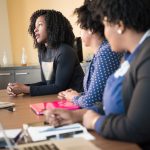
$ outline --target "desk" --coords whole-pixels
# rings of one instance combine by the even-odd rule
[[[23,123],[30,123],[35,122],[44,121],[44,116],[38,116],[30,109],[29,104],[33,103],[37,103],[43,101],[52,101],[56,99],[56,95],[44,96],[33,97],[26,95],[22,95],[15,97],[9,97],[6,92],[6,90],[0,90],[0,101],[5,101],[14,102],[16,105],[16,111],[14,112],[9,112],[8,110],[2,109],[0,111],[0,121],[3,125],[5,129],[14,128],[21,128]],[[135,144],[117,141],[116,141],[105,139],[97,134],[97,133],[93,131],[91,132],[96,138],[96,140],[92,141],[92,142],[103,150],[140,150],[140,148]]]

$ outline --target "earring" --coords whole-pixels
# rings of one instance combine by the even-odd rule
[[[93,33],[89,30],[88,33],[90,35]]]
[[[117,32],[118,34],[122,34],[122,30],[120,29],[118,29]]]

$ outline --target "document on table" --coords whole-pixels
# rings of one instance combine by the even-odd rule
[[[21,131],[21,129],[6,129],[5,132],[7,137],[11,139],[14,139]],[[0,129],[0,138],[3,138],[4,136],[2,131]]]
[[[67,125],[55,128],[56,127],[48,126],[44,126],[32,127],[32,126],[28,128],[28,132],[33,142],[34,141],[40,141],[50,139],[62,139],[70,137],[76,138],[77,137],[82,137],[87,140],[93,140],[95,139],[94,136],[91,135],[87,130],[87,129],[80,124],[78,123],[74,123],[76,124]]]

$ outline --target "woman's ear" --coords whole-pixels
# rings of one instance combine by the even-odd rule
[[[122,21],[119,21],[118,25],[117,23],[116,26],[116,30],[118,34],[123,34],[124,30],[125,32],[125,27]]]

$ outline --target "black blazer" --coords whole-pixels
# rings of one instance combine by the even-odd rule
[[[33,96],[46,95],[51,94],[55,94],[61,91],[71,88],[79,92],[83,91],[83,83],[84,73],[81,67],[80,63],[76,54],[73,48],[66,44],[61,44],[59,48],[56,50],[47,50],[46,52],[42,51],[39,51],[39,59],[41,70],[41,72],[42,82],[34,83],[35,84],[30,84],[30,95]],[[52,76],[50,80],[46,81],[46,79],[45,79],[42,67],[42,61],[51,62],[53,62],[53,67]]]

